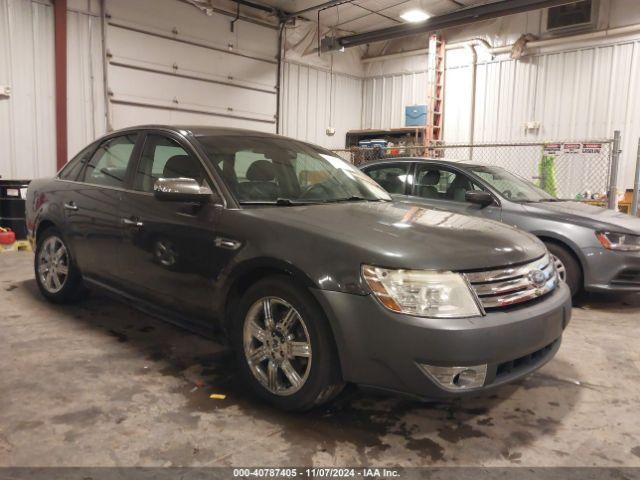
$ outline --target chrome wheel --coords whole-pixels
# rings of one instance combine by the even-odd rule
[[[283,299],[275,297],[264,297],[255,302],[248,311],[244,320],[243,333],[243,342],[245,358],[253,375],[269,393],[281,396],[288,396],[294,394],[303,387],[308,378],[311,367],[312,355],[311,343],[307,327],[302,317],[295,308]]]
[[[561,281],[566,282],[566,268],[562,261],[556,256],[552,254],[551,253],[552,260],[554,264],[559,277]]]
[[[57,293],[63,288],[68,277],[69,271],[69,258],[67,250],[61,239],[55,236],[51,236],[45,240],[38,255],[38,273],[41,285],[50,293]]]

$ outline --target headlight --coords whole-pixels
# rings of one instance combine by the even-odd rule
[[[376,297],[384,306],[393,311],[422,317],[453,318],[480,316],[481,312],[467,283],[460,274],[449,272],[441,272],[422,270],[394,270],[371,266],[363,265],[362,269],[363,277]]]
[[[597,232],[596,235],[599,241],[603,247],[610,250],[625,251],[640,251],[640,236],[621,233],[609,232]]]

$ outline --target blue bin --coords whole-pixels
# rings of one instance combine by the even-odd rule
[[[405,126],[426,126],[427,109],[427,105],[415,105],[411,106],[405,106]]]
[[[370,147],[377,147],[384,148],[386,147],[388,142],[386,140],[382,139],[372,139],[368,142],[370,142]]]

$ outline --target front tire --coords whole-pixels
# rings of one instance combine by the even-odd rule
[[[582,288],[582,271],[580,265],[573,255],[565,248],[555,243],[545,242],[560,277],[569,287],[572,296],[578,295]]]
[[[343,384],[341,379],[337,352],[330,327],[323,312],[308,292],[298,287],[285,277],[272,277],[260,281],[254,285],[243,295],[236,310],[232,340],[237,356],[239,368],[243,381],[261,398],[281,409],[291,411],[304,411],[329,401],[342,390]]]
[[[60,231],[53,226],[38,235],[34,263],[36,281],[40,291],[47,300],[56,303],[68,303],[77,301],[85,296],[86,291],[79,271],[75,265],[69,248]]]

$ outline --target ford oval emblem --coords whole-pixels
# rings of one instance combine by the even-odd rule
[[[546,276],[542,270],[535,269],[528,272],[527,277],[532,284],[537,287],[542,287],[546,282]]]

